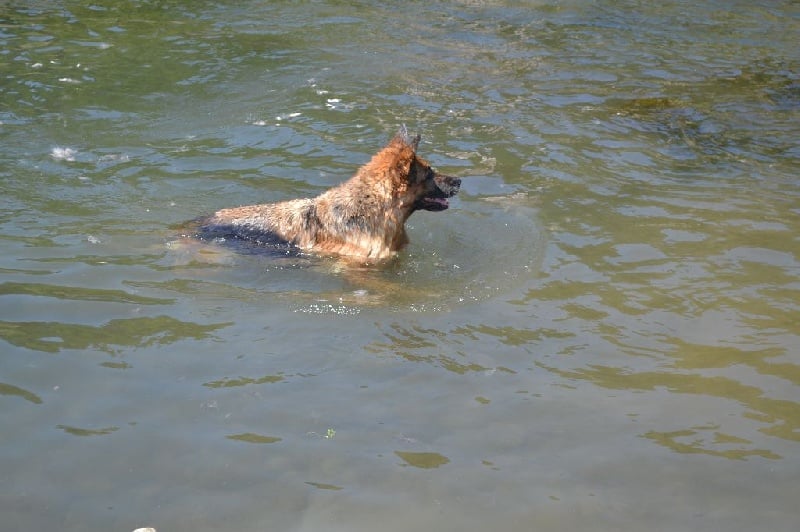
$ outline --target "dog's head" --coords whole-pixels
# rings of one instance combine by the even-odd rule
[[[424,158],[419,157],[416,153],[420,140],[420,135],[410,138],[404,125],[391,142],[402,145],[400,152],[403,156],[400,162],[401,173],[405,181],[405,195],[412,212],[416,210],[441,211],[445,210],[449,207],[448,198],[455,196],[459,190],[461,182],[459,178],[437,173]]]
[[[455,196],[459,190],[461,182],[458,178],[441,174],[432,169],[428,163],[417,156],[411,166],[411,171],[409,177],[409,189],[416,191],[414,206],[415,210],[441,211],[446,210],[449,206],[448,198]]]

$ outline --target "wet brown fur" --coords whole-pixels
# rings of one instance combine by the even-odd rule
[[[425,160],[416,155],[420,136],[409,139],[404,127],[395,137],[351,178],[314,198],[298,199],[275,203],[244,206],[219,210],[213,215],[201,220],[202,231],[212,233],[222,231],[242,239],[258,241],[270,237],[277,237],[304,250],[326,255],[338,255],[360,259],[383,259],[393,256],[408,243],[405,222],[414,211],[420,209],[436,211],[447,209],[447,198],[456,194],[460,186],[460,179],[436,173]]]

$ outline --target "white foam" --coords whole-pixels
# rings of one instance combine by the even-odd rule
[[[129,155],[125,154],[104,154],[97,159],[100,161],[113,161],[128,162],[130,159]]]
[[[77,154],[77,150],[67,147],[54,147],[50,152],[51,157],[57,160],[75,161],[75,155]]]
[[[284,115],[276,116],[275,119],[279,121],[290,118],[295,118],[301,116],[301,112],[292,112],[294,113],[289,113]]]

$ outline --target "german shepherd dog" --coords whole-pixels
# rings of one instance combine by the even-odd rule
[[[237,239],[281,249],[344,257],[365,261],[385,259],[396,255],[408,242],[404,223],[415,210],[442,211],[448,208],[448,199],[458,192],[461,182],[458,178],[439,174],[423,159],[416,154],[421,136],[410,137],[403,126],[390,142],[348,180],[324,192],[317,197],[223,209],[196,221],[199,225],[198,238]]]

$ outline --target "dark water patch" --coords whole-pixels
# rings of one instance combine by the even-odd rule
[[[331,484],[325,483],[307,481],[306,484],[321,490],[338,491],[344,489],[343,487]]]
[[[142,249],[137,251],[129,255],[84,254],[72,256],[27,258],[23,260],[41,263],[67,264],[80,263],[92,266],[102,266],[106,265],[123,266],[150,265],[162,258],[163,254],[157,254],[141,253]],[[96,239],[100,244],[101,240],[91,234],[80,240],[85,240],[91,244],[93,239]],[[60,247],[69,247],[66,244]]]
[[[784,457],[765,449],[749,449],[745,447],[752,446],[753,442],[749,440],[716,431],[716,426],[710,427],[695,427],[688,429],[670,432],[660,432],[652,431],[645,433],[643,437],[651,440],[675,452],[683,454],[701,454],[736,460],[745,460],[751,457],[759,457],[773,460],[777,460]]]
[[[127,303],[147,305],[165,305],[174,303],[173,299],[156,298],[141,296],[118,290],[110,290],[42,284],[20,283],[7,282],[0,284],[0,296],[7,295],[24,295],[48,297],[66,300],[110,302],[115,303]]]
[[[280,442],[283,438],[262,435],[253,433],[243,433],[241,434],[235,434],[226,436],[227,439],[249,443],[262,444],[268,444]]]
[[[447,457],[438,453],[430,452],[421,452],[395,451],[395,454],[405,462],[405,465],[423,469],[433,469],[438,468],[449,463],[450,461]]]
[[[126,281],[128,285],[138,288],[145,288],[193,297],[197,296],[225,298],[232,298],[242,301],[256,301],[265,294],[257,290],[244,287],[239,287],[203,279],[194,279],[184,278],[154,282],[150,281]],[[216,269],[219,265],[202,263],[173,266],[167,270],[193,270],[200,268]]]
[[[744,416],[753,418],[766,425],[757,430],[765,434],[792,441],[800,441],[800,403],[790,400],[775,399],[768,396],[766,391],[755,386],[751,386],[730,378],[719,376],[706,376],[696,373],[685,373],[653,371],[628,371],[624,369],[599,365],[568,371],[561,370],[538,363],[541,367],[570,379],[585,380],[608,389],[652,391],[661,388],[668,389],[671,393],[705,395],[731,400],[744,405],[748,409]]]
[[[106,361],[100,363],[99,366],[112,369],[125,370],[130,369],[134,366],[128,363],[123,361],[119,362]]]
[[[0,268],[0,273],[7,275],[19,274],[30,275],[52,275],[54,272],[51,270],[38,270],[20,269],[4,268]]]
[[[474,372],[486,372],[497,368],[484,366],[474,361],[472,354],[460,349],[453,350],[452,346],[461,344],[456,340],[448,339],[448,332],[419,326],[405,327],[399,324],[392,324],[389,330],[384,331],[385,340],[379,341],[374,341],[362,348],[367,352],[378,355],[387,355],[401,358],[409,362],[422,362],[461,375]],[[452,347],[444,348],[445,344]]]
[[[477,341],[479,336],[486,335],[495,338],[503,344],[510,346],[521,346],[538,342],[547,338],[564,337],[569,337],[573,335],[566,331],[541,329],[535,330],[522,329],[509,326],[497,327],[493,327],[485,325],[466,325],[462,327],[457,327],[451,331],[454,334],[460,334]]]
[[[55,353],[63,350],[84,349],[94,349],[113,355],[122,347],[143,347],[153,345],[165,345],[188,339],[201,340],[211,338],[215,332],[230,325],[230,323],[223,323],[207,325],[181,321],[167,316],[121,319],[113,319],[100,326],[81,325],[58,322],[0,322],[0,338],[14,345],[37,351]]]
[[[0,383],[0,395],[12,396],[16,396],[26,400],[35,404],[42,404],[42,399],[37,395],[27,390],[7,383]]]
[[[706,163],[717,160],[775,162],[789,156],[797,146],[786,137],[789,117],[800,110],[796,97],[798,82],[796,68],[787,65],[771,64],[755,64],[729,73],[723,72],[695,81],[674,80],[662,86],[660,92],[665,95],[606,100],[603,106],[613,112],[609,123],[619,129],[659,135],[671,148],[661,154],[684,159],[699,157]],[[772,130],[765,130],[761,124],[772,123]]]
[[[226,378],[205,383],[203,385],[210,388],[218,388],[239,387],[249,385],[256,385],[270,383],[275,383],[284,381],[285,377],[281,375],[266,375],[266,376],[255,378],[244,377],[232,378]]]
[[[57,427],[66,433],[75,436],[85,437],[92,436],[98,436],[109,435],[120,429],[114,426],[100,429],[90,429],[65,425],[58,425]]]

